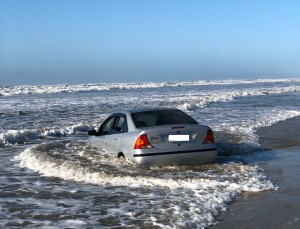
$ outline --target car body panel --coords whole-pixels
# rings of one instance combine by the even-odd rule
[[[207,130],[211,128],[203,125],[193,125],[180,125],[180,129],[175,125],[171,125],[163,126],[146,130],[146,131],[150,144],[157,149],[162,150],[168,150],[177,149],[179,143],[182,148],[192,148],[201,146],[205,139],[207,135]],[[183,140],[178,140],[170,141],[168,136],[179,136],[177,137],[184,136],[182,137],[188,136],[189,141]]]
[[[215,146],[211,146],[211,148],[199,149],[190,150],[166,151],[144,152],[136,150],[135,154],[133,156],[133,161],[138,164],[146,166],[151,166],[155,165],[156,166],[173,165],[190,164],[207,163],[211,163],[215,162],[217,154],[217,149]]]
[[[122,136],[122,134],[109,134],[111,135],[107,135],[105,141],[105,150],[108,152],[112,153],[114,155],[118,154],[119,150],[120,142],[120,140]]]
[[[168,114],[169,111],[174,112],[181,111],[174,108],[143,108],[138,109],[119,111],[109,116],[99,128],[95,136],[90,136],[88,142],[102,151],[104,151],[114,156],[118,156],[122,154],[128,159],[140,165],[146,166],[167,165],[197,163],[211,163],[215,161],[217,154],[217,149],[214,143],[208,144],[203,144],[210,129],[208,126],[199,124],[195,121],[187,120],[194,124],[178,124],[156,125],[152,119],[153,112],[159,111],[158,113]],[[147,139],[151,147],[142,149],[134,149],[135,143],[139,136],[144,134],[147,134]],[[140,112],[151,112],[148,114],[138,116],[138,120],[133,120],[132,115]],[[150,123],[151,126],[144,126],[141,123],[137,124],[137,122],[143,121],[144,115],[146,125]],[[168,122],[168,117],[164,117],[166,122]],[[180,112],[179,117],[182,116]],[[134,118],[137,119],[135,114]],[[180,120],[176,122],[182,122]]]
[[[106,135],[102,135],[104,136],[91,136],[88,141],[89,142],[97,148],[102,152],[105,152],[105,143]]]

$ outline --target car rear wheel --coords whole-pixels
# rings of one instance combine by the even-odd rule
[[[125,157],[123,153],[121,151],[118,155],[118,158],[125,159]]]

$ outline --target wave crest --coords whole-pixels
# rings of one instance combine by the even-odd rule
[[[34,129],[32,130],[28,129],[22,130],[9,130],[4,133],[0,133],[0,146],[12,145],[17,144],[24,144],[25,141],[29,140],[33,140],[41,138],[44,138],[48,136],[53,136],[58,137],[67,136],[71,135],[76,134],[79,132],[87,132],[91,129],[93,128],[88,125],[84,124],[79,124],[68,127],[66,127],[58,129],[54,129],[46,128],[38,130]]]
[[[98,91],[111,90],[134,89],[153,88],[170,87],[193,86],[221,85],[251,84],[260,83],[299,83],[300,79],[296,78],[294,79],[267,79],[245,80],[226,80],[204,81],[206,80],[198,81],[174,82],[155,82],[133,83],[111,83],[89,84],[81,84],[73,85],[69,84],[49,85],[32,85],[10,86],[4,86],[0,87],[0,95],[5,96],[9,96],[23,94],[45,94],[49,93],[72,92],[77,92]]]

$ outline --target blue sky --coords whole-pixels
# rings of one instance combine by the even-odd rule
[[[121,82],[178,81],[229,79],[284,78],[300,78],[300,0],[270,0],[246,0],[221,0],[217,1],[199,0],[178,1],[172,0],[105,0],[0,0],[0,85],[40,84]]]

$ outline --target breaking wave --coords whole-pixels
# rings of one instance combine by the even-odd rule
[[[213,165],[226,172],[220,176],[214,176],[214,171],[204,172],[196,172],[186,171],[193,174],[193,179],[185,179],[192,175],[180,176],[184,179],[175,176],[175,179],[157,176],[153,177],[146,173],[143,175],[136,176],[142,168],[132,165],[130,173],[126,171],[122,171],[122,175],[115,175],[115,171],[108,169],[99,169],[103,171],[95,171],[95,168],[84,165],[80,165],[80,161],[61,160],[61,156],[56,158],[59,148],[62,144],[69,149],[63,153],[76,149],[79,156],[83,157],[87,153],[89,160],[99,163],[96,168],[100,168],[100,163],[106,163],[112,165],[116,162],[121,170],[128,166],[128,162],[123,165],[121,159],[107,158],[103,157],[97,153],[95,148],[94,153],[99,155],[92,155],[90,152],[92,147],[83,145],[75,147],[69,140],[64,142],[54,142],[46,143],[29,148],[19,155],[14,158],[14,160],[20,160],[20,166],[29,168],[45,176],[54,176],[66,180],[70,180],[98,185],[129,186],[157,186],[173,188],[188,188],[195,189],[199,188],[204,189],[208,189],[222,187],[228,190],[233,190],[237,192],[246,191],[250,191],[254,192],[267,190],[276,188],[262,173],[262,170],[255,166],[248,166],[240,164],[231,163],[222,165]],[[243,174],[239,174],[242,170]],[[129,174],[136,174],[133,176]]]
[[[229,102],[237,98],[244,97],[253,96],[257,96],[273,94],[278,94],[290,92],[299,92],[300,90],[300,86],[289,86],[285,87],[264,88],[248,89],[238,89],[227,91],[208,92],[206,93],[191,95],[188,94],[184,97],[179,98],[179,100],[186,101],[182,104],[177,107],[183,110],[192,110],[205,107],[206,106],[212,103],[223,102]]]
[[[257,192],[276,189],[278,188],[263,174],[263,170],[256,166],[249,166],[238,163],[214,164],[206,167],[172,166],[160,168],[146,169],[125,161],[99,154],[89,146],[68,141],[58,141],[39,145],[29,148],[13,159],[19,163],[20,167],[25,167],[35,171],[44,176],[55,177],[65,180],[96,185],[99,186],[99,192],[105,192],[109,191],[109,195],[119,199],[125,199],[122,204],[105,203],[101,204],[107,211],[100,217],[104,218],[115,217],[124,225],[133,225],[141,219],[164,228],[178,227],[193,228],[207,227],[216,223],[215,218],[221,211],[225,211],[230,204],[240,192]],[[146,206],[147,214],[139,215]],[[128,217],[128,209],[130,209],[130,217]],[[163,221],[167,216],[168,222]]]
[[[4,133],[0,133],[0,146],[4,146],[16,144],[24,144],[25,141],[38,139],[42,139],[48,137],[52,137],[50,136],[57,137],[68,136],[83,132],[85,133],[89,130],[93,128],[88,125],[84,124],[78,124],[73,126],[57,129],[44,128],[39,130],[32,129],[34,130],[29,129],[21,130],[9,130]]]
[[[298,83],[300,82],[300,79],[297,78],[293,79],[267,79],[245,80],[226,80],[204,81],[175,82],[155,82],[133,83],[111,83],[89,84],[83,84],[73,85],[69,84],[49,85],[36,85],[6,86],[0,86],[0,95],[5,96],[9,96],[23,94],[43,94],[48,93],[71,92],[100,91],[122,89],[135,89],[150,88],[173,87],[197,86],[218,85],[227,85],[244,84],[267,83]]]

